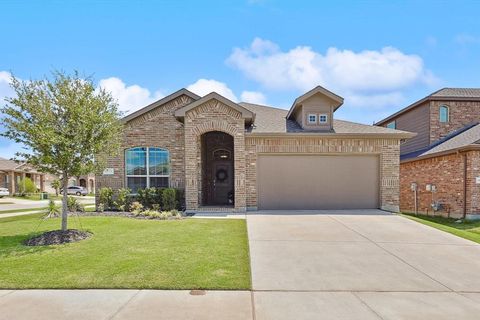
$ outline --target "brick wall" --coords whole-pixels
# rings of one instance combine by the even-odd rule
[[[255,210],[257,206],[257,157],[259,153],[342,153],[359,154],[363,153],[380,155],[380,205],[382,209],[397,212],[399,209],[399,140],[393,139],[366,139],[343,138],[301,137],[256,137],[246,135],[246,173],[247,177],[246,181],[247,207]]]
[[[430,101],[430,143],[437,141],[439,139],[444,137],[450,133],[467,125],[473,122],[480,122],[480,101]],[[449,122],[443,123],[439,122],[439,107],[443,105],[449,106]]]
[[[402,163],[400,171],[401,186],[400,195],[400,207],[402,211],[410,212],[414,212],[414,193],[409,189],[412,182],[418,183],[418,193],[417,197],[418,205],[418,212],[424,214],[433,214],[431,206],[432,201],[438,201],[443,205],[443,209],[439,213],[446,216],[461,217],[464,211],[464,157],[466,154],[467,160],[467,183],[466,210],[468,215],[480,214],[480,185],[476,183],[476,177],[480,177],[480,152],[476,151],[471,151],[463,153],[458,153],[427,159],[412,162]],[[434,184],[437,189],[432,198],[432,193],[426,190],[426,184]]]
[[[202,176],[201,153],[201,135],[210,131],[220,131],[231,135],[234,140],[234,167],[235,211],[242,212],[246,210],[245,179],[246,179],[245,168],[245,123],[240,112],[214,99],[212,99],[185,113],[185,168],[186,190],[186,202],[187,210],[194,210],[198,209],[202,202]]]
[[[96,190],[103,187],[111,187],[116,190],[125,186],[124,150],[129,148],[136,147],[160,147],[169,150],[171,165],[171,170],[170,183],[172,187],[183,189],[185,184],[184,149],[184,125],[175,118],[174,112],[178,109],[193,101],[190,97],[183,95],[162,105],[128,122],[124,126],[123,142],[121,147],[118,151],[118,156],[108,157],[106,161],[106,168],[114,168],[114,175],[108,176],[96,175]]]

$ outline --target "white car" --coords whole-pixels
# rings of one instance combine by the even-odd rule
[[[9,196],[9,192],[7,188],[0,188],[0,198],[1,198],[5,196]]]

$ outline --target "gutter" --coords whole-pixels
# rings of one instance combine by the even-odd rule
[[[463,156],[464,160],[463,177],[464,181],[463,190],[463,219],[465,220],[467,213],[467,170],[467,153],[464,153]]]

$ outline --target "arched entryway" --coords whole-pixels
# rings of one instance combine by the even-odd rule
[[[95,189],[94,181],[95,180],[91,179],[89,181],[89,188],[90,186],[89,192],[92,193],[93,193]]]
[[[80,186],[85,188],[87,187],[86,182],[86,180],[82,178],[83,179],[79,179],[79,184]]]
[[[232,136],[226,133],[218,131],[211,131],[201,135],[201,162],[202,166],[201,173],[201,196],[203,206],[234,206],[235,201],[234,196],[235,192],[234,187],[234,140]]]

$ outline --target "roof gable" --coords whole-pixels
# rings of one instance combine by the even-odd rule
[[[245,120],[249,123],[253,122],[255,115],[253,112],[234,102],[226,98],[215,92],[211,92],[211,93],[183,107],[175,111],[175,116],[178,118],[184,118],[186,113],[187,112],[213,99],[214,99],[234,109],[240,113]]]
[[[295,99],[287,115],[288,120],[293,113],[298,105],[299,105],[304,101],[317,94],[320,94],[329,98],[335,102],[339,104],[335,106],[335,107],[334,111],[338,109],[343,103],[344,99],[341,97],[321,86],[318,86],[307,92],[301,96]]]
[[[134,119],[150,111],[179,97],[183,95],[185,95],[193,99],[193,100],[197,100],[201,97],[188,90],[184,88],[181,89],[161,99],[154,102],[147,106],[136,111],[129,115],[125,116],[122,120],[124,123]]]

